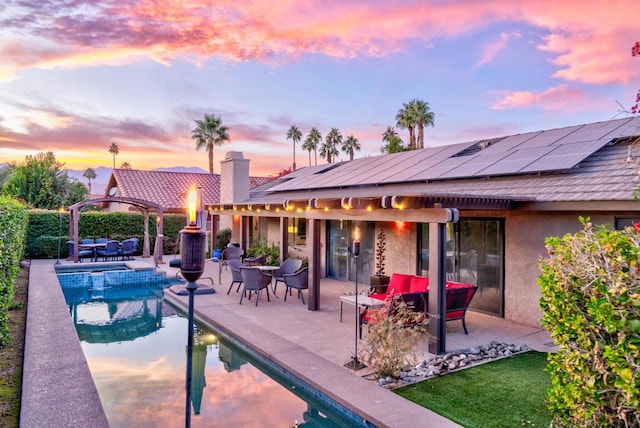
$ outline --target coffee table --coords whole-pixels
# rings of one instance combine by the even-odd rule
[[[362,295],[358,295],[358,306],[365,308],[379,308],[384,306],[385,302],[381,300]],[[342,322],[343,306],[344,303],[350,304],[355,306],[356,302],[356,295],[341,295],[340,298],[340,322]]]

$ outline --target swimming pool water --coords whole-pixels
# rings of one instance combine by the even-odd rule
[[[64,294],[110,425],[114,427],[159,427],[184,425],[187,320],[171,306],[163,301],[163,288],[167,285],[126,284],[110,286],[95,292],[92,288],[63,286]],[[198,326],[195,330],[192,383],[193,414],[191,420],[192,426],[248,426],[293,427],[297,421],[300,426],[325,427],[354,426],[349,415],[342,414],[326,404],[320,394],[311,390],[308,386],[297,382],[281,368],[260,360],[226,338],[217,337],[211,330]]]

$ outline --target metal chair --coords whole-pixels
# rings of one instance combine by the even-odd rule
[[[234,284],[237,283],[238,285],[236,292],[238,292],[241,285],[242,285],[243,281],[242,275],[240,269],[245,266],[239,259],[233,259],[228,261],[228,266],[230,267],[232,275],[232,281],[228,290],[227,294],[229,294]]]
[[[271,276],[265,273],[259,269],[254,267],[248,267],[242,266],[240,270],[243,280],[243,292],[239,303],[240,305],[246,292],[249,292],[249,300],[251,297],[251,293],[255,291],[256,293],[256,307],[262,291],[262,290],[266,289],[268,302],[270,301],[269,294],[269,286],[271,282]]]
[[[82,262],[82,259],[85,258],[93,257],[93,251],[91,250],[82,250],[78,251],[78,257],[80,262]],[[69,256],[70,258],[74,257],[75,251],[75,245],[74,241],[67,241],[68,250]]]
[[[106,246],[104,250],[98,250],[96,255],[104,258],[104,261],[106,261],[110,258],[114,259],[118,257],[119,242],[115,240],[111,240],[106,243]]]
[[[275,295],[278,282],[284,282],[284,274],[293,274],[301,268],[302,264],[302,260],[300,259],[289,258],[284,261],[280,267],[273,272],[273,278],[275,278],[275,283],[273,287],[274,296]]]
[[[308,289],[308,268],[304,268],[293,274],[283,274],[283,277],[285,285],[286,286],[284,300],[286,301],[288,292],[290,293],[292,289],[298,289],[298,296],[302,301],[303,304],[305,304],[304,297],[302,293],[302,289]]]

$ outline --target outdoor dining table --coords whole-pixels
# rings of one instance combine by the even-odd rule
[[[97,262],[97,249],[102,248],[102,249],[106,248],[107,243],[95,243],[91,244],[80,244],[79,247],[80,250],[84,249],[87,250],[91,250],[93,253],[92,257],[92,261]]]

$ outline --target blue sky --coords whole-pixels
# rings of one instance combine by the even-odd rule
[[[71,2],[27,0],[0,5],[0,162],[22,162],[25,156],[51,150],[71,169],[113,165],[108,148],[113,141],[121,148],[115,165],[127,162],[138,169],[178,166],[208,167],[206,152],[197,152],[189,133],[205,113],[218,115],[230,129],[231,142],[215,149],[215,171],[226,151],[242,151],[251,161],[251,175],[270,175],[291,166],[293,145],[285,136],[290,125],[299,126],[304,138],[313,125],[325,136],[332,127],[338,127],[344,138],[354,134],[363,149],[355,157],[379,155],[383,130],[395,124],[395,115],[404,103],[416,98],[427,101],[435,115],[435,127],[424,130],[426,147],[605,120],[622,116],[619,104],[629,109],[640,86],[640,59],[631,56],[631,48],[638,39],[636,5],[633,1],[392,1],[175,1],[148,0]],[[297,167],[308,166],[308,154],[296,147]],[[407,130],[397,129],[403,139],[408,139]]]

